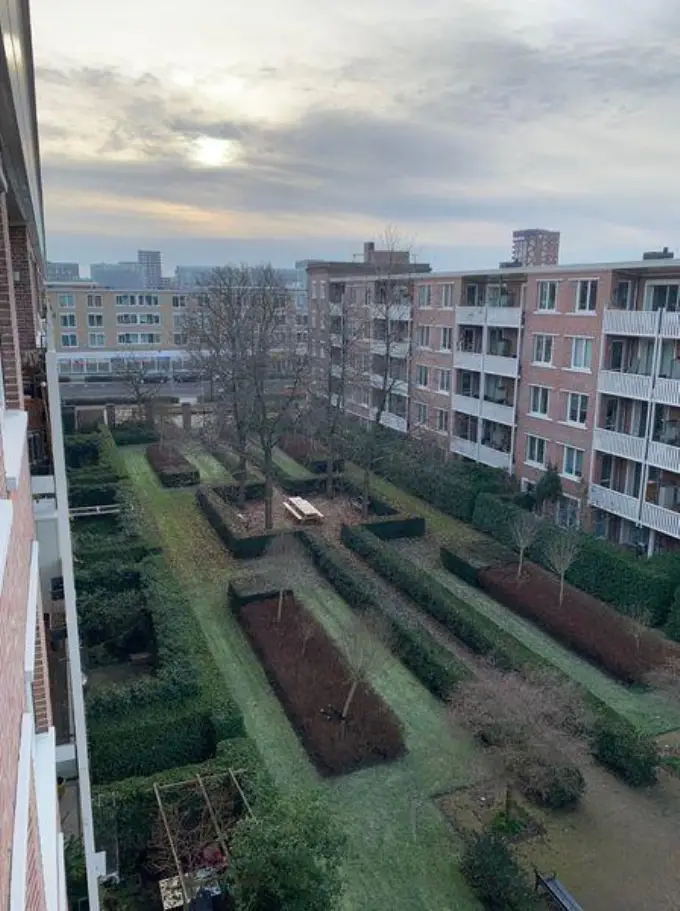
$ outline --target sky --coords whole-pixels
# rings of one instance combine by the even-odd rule
[[[89,262],[135,258],[138,247],[162,249],[166,273],[176,265],[269,260],[282,267],[299,258],[347,259],[390,226],[397,228],[417,257],[440,269],[490,268],[509,256],[513,228],[538,227],[562,230],[561,261],[637,259],[644,250],[676,245],[680,190],[680,5],[676,0],[383,0],[189,0],[31,0],[49,259]]]

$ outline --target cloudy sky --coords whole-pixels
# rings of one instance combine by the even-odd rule
[[[562,260],[633,258],[652,246],[676,245],[680,190],[680,4],[673,0],[392,0],[116,0],[32,0],[49,257],[53,259],[133,259],[139,245],[162,248],[167,266],[269,258],[281,267],[302,256],[346,258],[391,223],[410,239],[419,255],[439,268],[490,266],[508,255],[512,228],[538,226],[562,230]]]

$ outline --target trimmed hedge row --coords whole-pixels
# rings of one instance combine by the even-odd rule
[[[148,446],[146,450],[147,460],[158,476],[163,486],[169,487],[192,486],[200,483],[200,477],[198,469],[194,466],[174,447],[166,444],[155,443]]]
[[[425,519],[420,516],[397,513],[393,515],[371,518],[359,524],[382,540],[387,540],[408,537],[420,537],[425,534],[426,526]]]
[[[310,477],[298,477],[288,473],[277,461],[273,459],[272,470],[273,476],[282,488],[290,495],[306,497],[325,490],[326,478],[322,476],[309,473]],[[259,448],[251,445],[248,450],[251,461],[264,472],[264,456]]]
[[[198,504],[212,527],[233,556],[243,559],[255,558],[263,555],[270,541],[281,533],[278,530],[255,535],[248,535],[234,510],[220,496],[215,488],[203,484],[196,492],[196,497]]]
[[[312,441],[292,434],[288,434],[283,436],[279,442],[279,448],[294,459],[302,463],[314,473],[326,474],[328,470],[328,453],[322,448],[315,448]],[[333,473],[341,473],[344,469],[344,459],[336,456],[333,460]]]
[[[388,614],[385,609],[383,597],[377,592],[370,578],[347,560],[339,548],[317,533],[302,529],[297,534],[309,552],[314,563],[340,595],[351,607],[359,611],[372,610],[389,620],[391,631],[391,644],[393,652],[430,692],[444,700],[458,683],[471,677],[468,668],[436,641],[426,629],[412,627]]]
[[[519,865],[506,842],[501,837],[490,832],[468,835],[461,866],[461,870],[473,890],[484,906],[491,911],[539,911],[543,906],[542,901],[533,890],[526,874]]]
[[[480,573],[489,567],[517,562],[515,554],[507,548],[493,542],[489,542],[478,548],[468,545],[461,545],[441,544],[440,549],[440,560],[443,566],[450,572],[456,575],[472,586],[480,587]]]
[[[115,442],[119,446],[150,444],[158,441],[159,437],[158,433],[156,429],[146,424],[128,423],[123,423],[116,426],[111,429],[112,436]]]

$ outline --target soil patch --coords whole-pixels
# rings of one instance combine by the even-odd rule
[[[340,716],[350,685],[350,673],[344,658],[318,621],[292,597],[285,598],[281,621],[277,622],[278,599],[249,603],[238,614],[241,624],[258,654],[288,716],[310,757],[322,775],[338,775],[399,757],[405,752],[400,725],[396,717],[370,686],[359,684],[346,721],[342,721]]]

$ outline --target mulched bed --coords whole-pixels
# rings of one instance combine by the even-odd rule
[[[663,665],[673,658],[680,658],[680,647],[653,631],[634,627],[628,619],[594,597],[565,583],[563,605],[559,605],[559,580],[535,564],[525,563],[521,581],[516,581],[516,566],[498,566],[485,569],[479,573],[481,587],[493,597],[518,614],[536,622],[550,634],[584,657],[595,662],[611,674],[628,682],[642,682],[650,671]]]
[[[339,717],[350,686],[350,674],[344,659],[321,625],[292,596],[286,596],[281,622],[276,624],[277,599],[250,603],[240,611],[239,618],[288,716],[310,757],[323,776],[339,775],[399,757],[405,753],[401,727],[397,718],[370,686],[359,685],[345,722]],[[313,632],[303,656],[303,629],[310,622]]]

